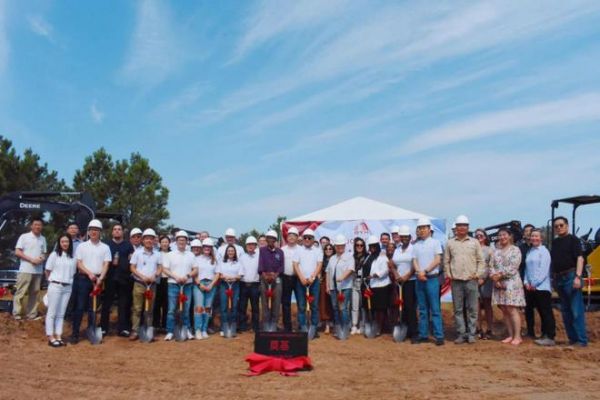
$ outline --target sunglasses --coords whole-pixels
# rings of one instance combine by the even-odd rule
[[[479,238],[481,238],[486,237],[482,234],[476,234],[475,236]]]

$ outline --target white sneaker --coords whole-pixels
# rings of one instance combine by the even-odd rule
[[[358,330],[354,325],[351,329],[351,330],[350,334],[353,335],[354,335],[358,334]]]
[[[173,333],[167,333],[167,334],[164,339],[166,341],[171,341],[173,338]]]
[[[202,340],[203,338],[202,333],[199,331],[197,331],[195,335],[195,339],[198,340]]]
[[[188,329],[187,334],[187,339],[189,340],[193,340],[194,338],[194,336]]]
[[[203,339],[208,339],[209,337],[208,333],[206,332],[202,332],[201,335]]]
[[[220,336],[223,337],[224,337],[224,332],[222,331],[220,331]]]

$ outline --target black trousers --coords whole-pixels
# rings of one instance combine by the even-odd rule
[[[155,328],[160,329],[166,329],[166,321],[168,310],[168,282],[167,278],[160,277],[162,278],[156,287],[156,297],[154,305],[153,318],[153,324]]]
[[[534,310],[537,310],[541,320],[541,329],[542,335],[554,339],[556,330],[555,321],[552,309],[551,296],[551,292],[549,291],[536,290],[532,291],[525,290],[526,304],[525,314],[527,326],[527,331],[529,335],[533,336],[535,332],[535,321]]]
[[[292,294],[296,285],[297,277],[283,274],[279,276],[282,278],[282,294],[281,301],[283,322],[284,330],[288,332],[292,332],[291,304]]]
[[[240,298],[238,306],[238,325],[240,330],[248,330],[248,321],[247,314],[248,302],[250,303],[251,309],[251,318],[252,328],[256,333],[259,329],[259,319],[260,313],[259,309],[260,289],[260,282],[247,283],[245,282],[240,282]]]
[[[410,280],[403,283],[402,288],[403,302],[402,317],[402,321],[407,324],[407,338],[417,338],[418,336],[417,302],[416,297],[416,280]]]
[[[109,331],[109,324],[111,309],[115,301],[115,296],[116,296],[118,316],[118,321],[117,328],[118,332],[125,330],[131,330],[131,314],[132,298],[133,282],[131,279],[125,280],[121,280],[110,278],[106,281],[103,295],[103,299],[100,324],[102,329],[107,332]]]

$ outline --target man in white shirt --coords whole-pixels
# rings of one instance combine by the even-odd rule
[[[138,339],[138,332],[142,313],[149,313],[149,326],[152,326],[152,313],[156,289],[156,278],[161,275],[160,261],[160,253],[154,249],[154,238],[157,236],[153,229],[147,229],[143,232],[142,239],[142,247],[135,251],[131,258],[130,266],[131,272],[134,282],[132,292],[132,331],[129,339],[133,341]],[[148,298],[148,311],[144,309],[147,289],[151,294]]]
[[[17,321],[26,317],[29,321],[41,318],[37,314],[37,297],[40,287],[42,278],[43,266],[46,257],[47,249],[46,240],[42,234],[43,222],[41,218],[32,218],[30,226],[30,232],[20,235],[15,247],[15,256],[20,259],[19,272],[17,276],[16,291],[13,301],[14,307],[14,316]]]
[[[440,285],[439,278],[442,249],[440,242],[431,237],[431,223],[429,219],[425,218],[420,218],[417,223],[417,233],[418,239],[413,246],[413,267],[417,276],[416,288],[417,300],[419,311],[419,336],[418,343],[427,342],[429,337],[429,321],[431,316],[431,322],[436,345],[444,345],[444,336],[441,311],[440,294]]]
[[[259,309],[260,287],[258,269],[259,253],[257,249],[258,240],[253,236],[249,236],[246,240],[246,251],[239,256],[241,266],[240,275],[242,276],[240,284],[240,301],[238,307],[238,329],[241,331],[246,331],[249,329],[248,325],[247,310],[248,302],[250,302],[251,310],[251,318],[252,328],[255,333],[259,330]]]
[[[88,230],[89,240],[79,245],[76,254],[78,272],[74,278],[77,282],[75,296],[75,308],[73,316],[71,342],[73,344],[77,344],[79,340],[79,334],[80,326],[84,311],[88,311],[88,328],[91,324],[93,316],[92,301],[90,301],[90,293],[96,288],[101,288],[104,280],[108,271],[109,263],[112,259],[110,249],[106,244],[100,241],[102,226],[101,221],[93,219],[88,225]]]
[[[311,229],[306,229],[303,234],[303,244],[296,255],[294,264],[297,280],[295,291],[298,307],[298,319],[299,329],[303,331],[307,330],[306,318],[307,302],[309,303],[311,314],[311,325],[318,326],[319,322],[319,315],[318,304],[319,298],[320,282],[318,278],[322,267],[323,253],[320,248],[314,246],[314,231]],[[319,337],[317,332],[315,338]]]
[[[299,233],[297,227],[290,227],[287,233],[287,244],[281,248],[284,254],[284,273],[280,275],[282,282],[282,290],[281,301],[284,331],[288,332],[292,332],[291,311],[291,304],[292,294],[295,289],[297,279],[295,275],[293,263],[296,258],[297,253],[300,247],[297,244]]]
[[[232,245],[236,248],[236,252],[239,259],[244,252],[244,250],[237,242],[236,233],[233,228],[227,228],[224,235],[225,240],[223,244],[218,248],[217,252],[217,256],[218,262],[223,262],[225,255],[226,248],[230,245]]]
[[[352,290],[354,270],[354,259],[352,255],[346,251],[346,237],[340,233],[334,240],[335,253],[330,259],[327,266],[327,275],[326,288],[331,298],[334,321],[336,325],[340,324],[344,327],[349,326],[350,322],[349,308],[352,296]],[[350,334],[358,333],[354,326]]]

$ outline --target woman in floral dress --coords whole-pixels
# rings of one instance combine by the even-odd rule
[[[498,232],[498,241],[492,258],[490,274],[491,278],[494,283],[492,304],[499,306],[503,313],[504,319],[508,332],[508,337],[501,342],[514,345],[518,345],[522,342],[521,333],[521,318],[517,308],[525,306],[524,290],[522,281],[519,274],[519,267],[521,260],[521,253],[518,247],[512,245],[512,233],[507,229],[502,228]]]

